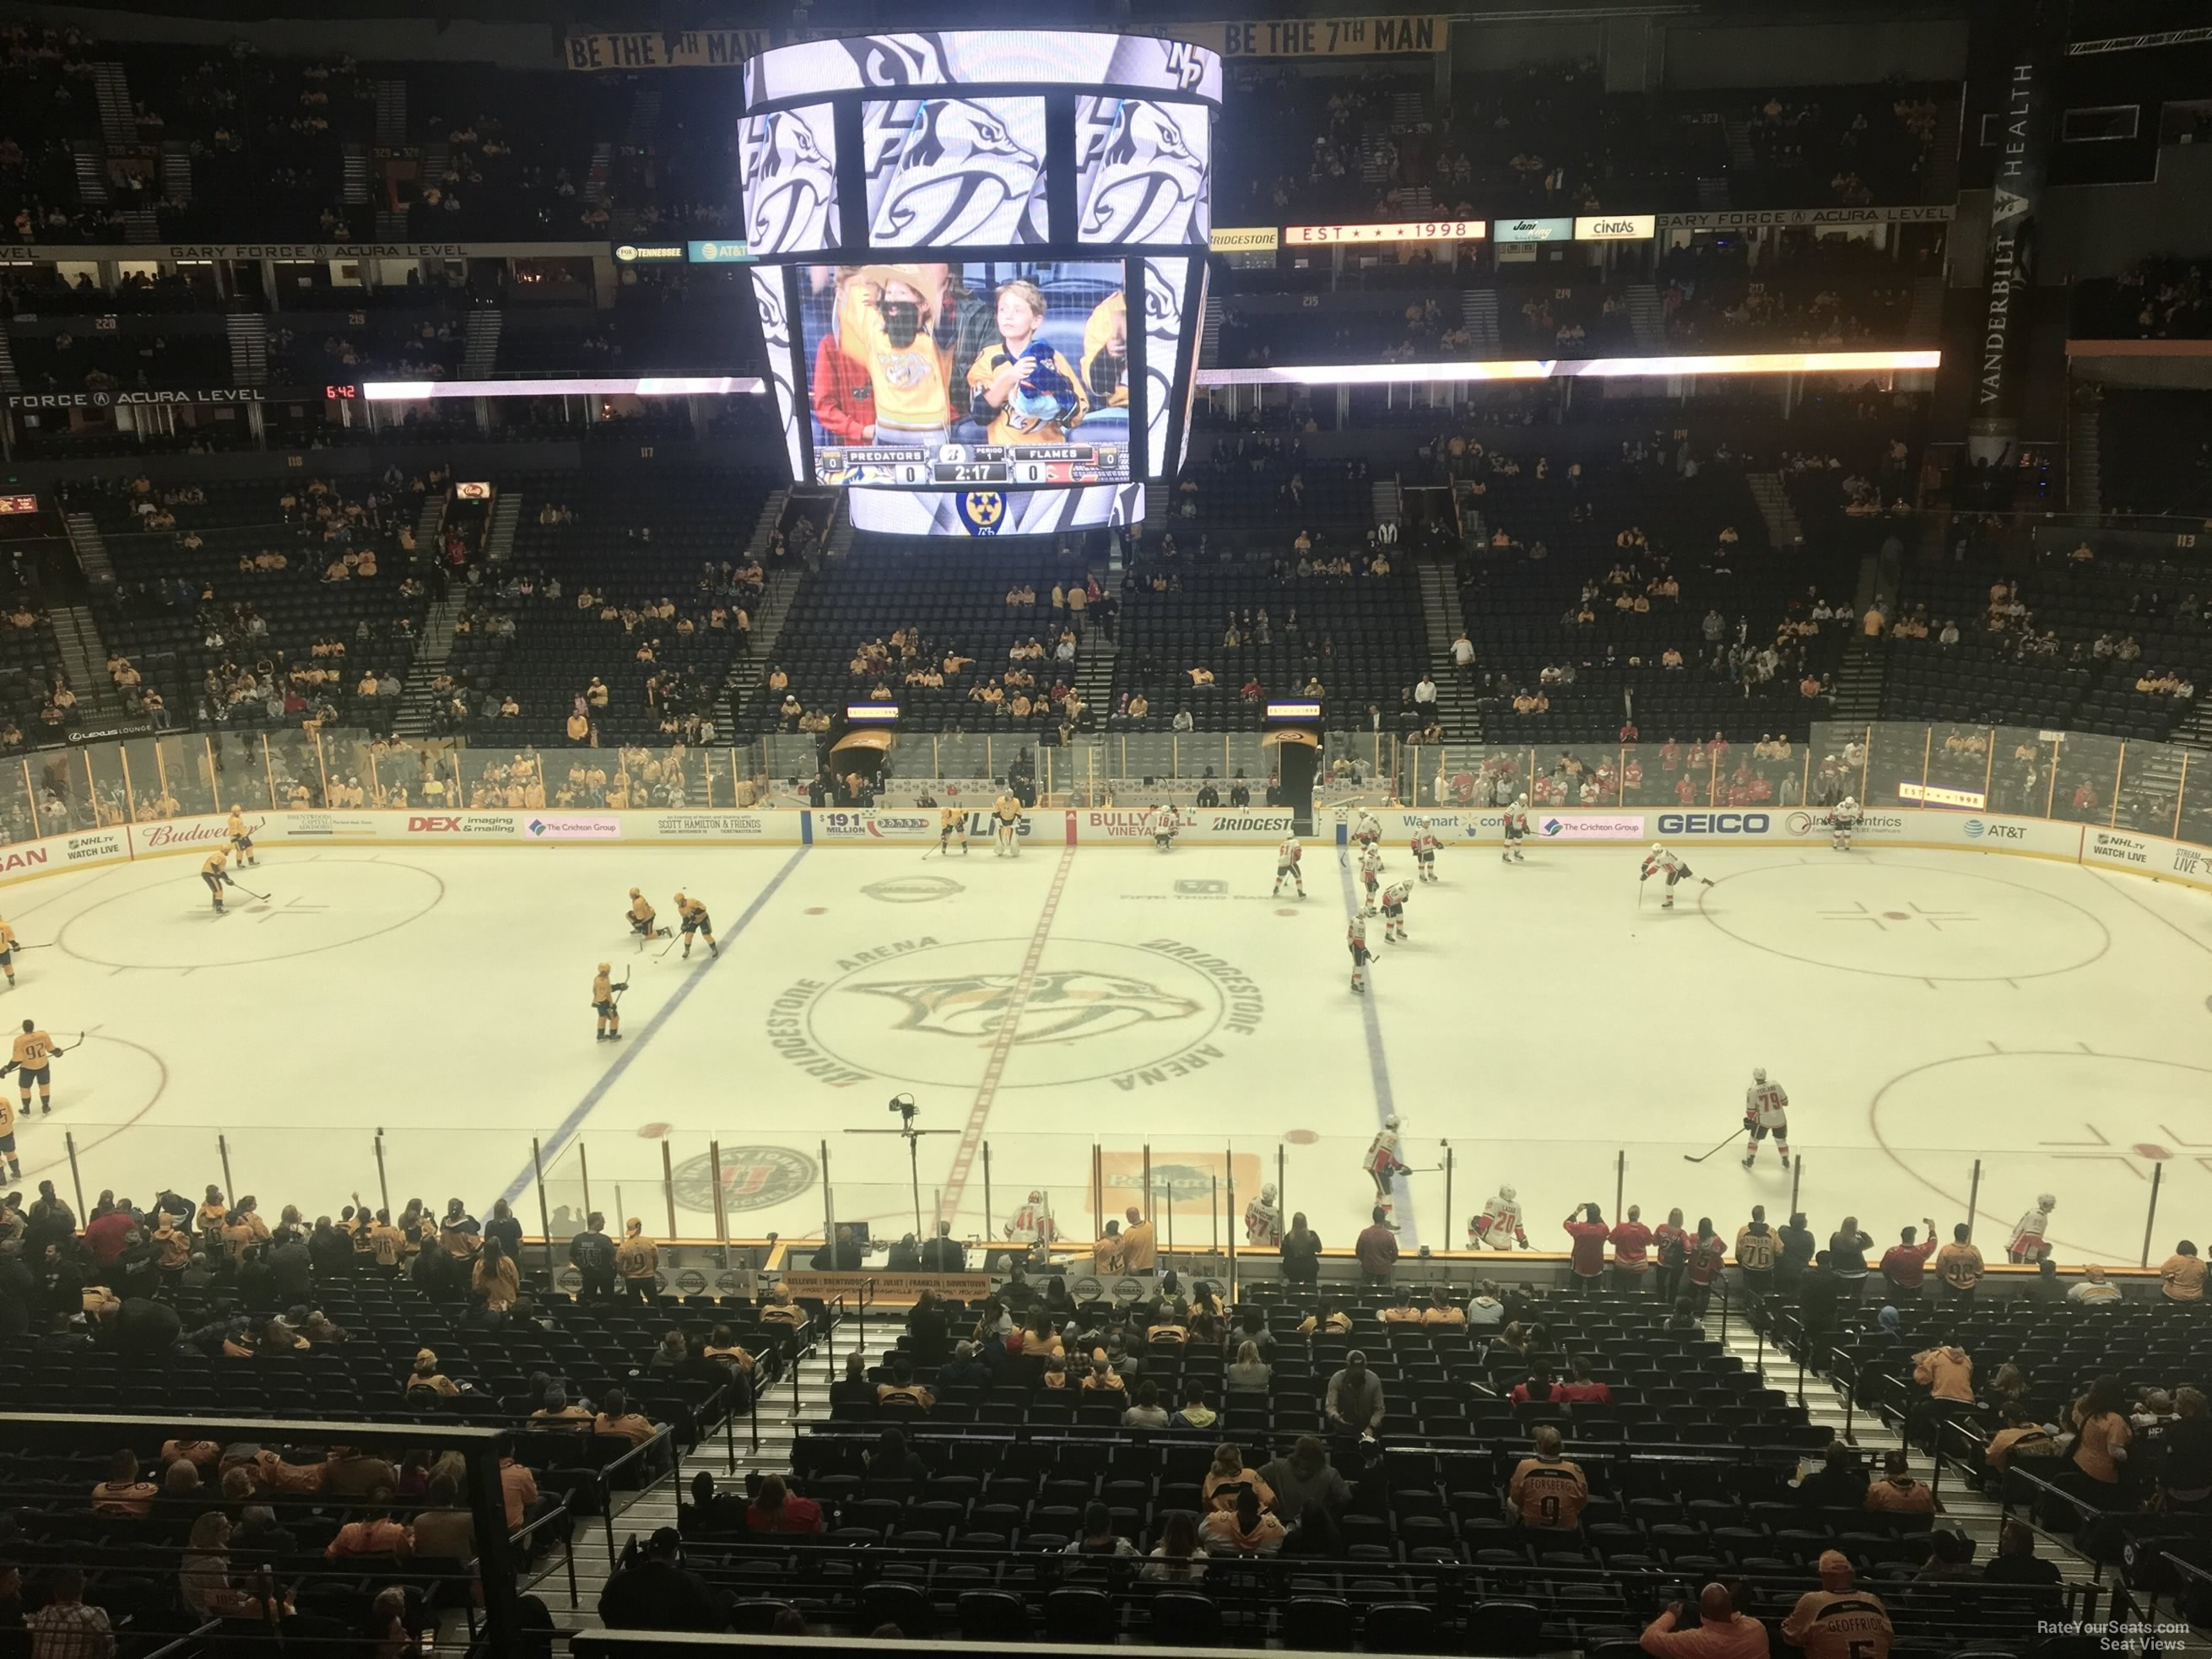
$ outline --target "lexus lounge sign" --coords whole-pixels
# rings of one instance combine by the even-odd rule
[[[1574,222],[1574,239],[1579,241],[1626,240],[1650,240],[1656,234],[1657,216],[1652,215],[1579,216]]]
[[[229,387],[183,390],[91,392],[9,395],[7,404],[14,409],[104,409],[120,406],[247,404],[261,401],[258,388]]]

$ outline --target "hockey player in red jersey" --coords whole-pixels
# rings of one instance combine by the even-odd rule
[[[1411,890],[1412,882],[1401,880],[1383,890],[1381,898],[1381,908],[1385,925],[1385,942],[1404,942],[1407,937],[1404,918],[1404,908]]]
[[[1684,860],[1664,848],[1662,843],[1655,842],[1642,866],[1639,881],[1648,881],[1654,874],[1663,874],[1666,878],[1661,908],[1672,908],[1674,903],[1674,888],[1680,883],[1696,879],[1709,888],[1714,884],[1710,878],[1697,877]]]

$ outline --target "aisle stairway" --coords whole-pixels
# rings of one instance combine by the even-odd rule
[[[757,1403],[758,1449],[753,1449],[750,1416],[735,1420],[735,1468],[732,1467],[726,1436],[712,1435],[685,1461],[679,1481],[663,1481],[647,1492],[634,1496],[613,1517],[617,1553],[633,1537],[641,1544],[658,1528],[678,1524],[678,1502],[689,1502],[690,1483],[702,1470],[713,1474],[718,1492],[744,1495],[747,1474],[790,1473],[793,1444],[800,1425],[829,1421],[830,1389],[855,1341],[872,1354],[894,1346],[903,1330],[903,1321],[894,1314],[855,1316],[836,1333],[834,1347],[828,1344],[800,1359],[785,1378],[771,1386]],[[555,1571],[537,1589],[564,1632],[600,1628],[595,1608],[610,1574],[604,1527],[595,1520],[580,1527],[574,1550],[579,1605],[569,1607],[565,1571]]]
[[[1449,742],[1456,746],[1475,744],[1482,735],[1479,706],[1471,684],[1462,679],[1452,658],[1451,645],[1464,627],[1457,591],[1455,564],[1450,559],[1422,558],[1417,562],[1424,609],[1426,666],[1437,688],[1437,714]]]

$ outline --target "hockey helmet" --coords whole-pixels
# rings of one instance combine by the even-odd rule
[[[629,891],[629,896],[635,898],[641,897],[641,889],[634,886]]]
[[[1030,1193],[1028,1202],[1032,1205],[1038,1205],[1043,1203],[1043,1194],[1041,1190],[1033,1190]]]
[[[1856,809],[1857,805],[1854,797],[1846,795],[1838,805],[1846,808]]]
[[[679,904],[684,902],[686,895],[679,889],[673,896],[673,901]]]
[[[1767,1080],[1767,1073],[1764,1067],[1755,1067],[1753,1073],[1754,1083],[1764,1085]]]
[[[611,973],[611,963],[603,961],[597,965],[597,971],[601,974],[606,974]]]
[[[2038,1207],[2046,1212],[2055,1208],[2056,1199],[2053,1194],[2045,1194],[2039,1195]]]
[[[1664,852],[1663,843],[1655,841],[1652,844],[1650,851],[1656,854]]]
[[[1528,794],[1524,792],[1516,795],[1514,802],[1516,806],[1525,807],[1528,803]]]
[[[1383,1126],[1386,1129],[1395,1131],[1400,1126],[1400,1118],[1394,1113],[1386,1116]]]
[[[1516,1188],[1510,1184],[1501,1184],[1498,1189],[1498,1197],[1503,1200],[1508,1202],[1515,1201],[1517,1196]]]
[[[1264,1201],[1273,1202],[1278,1195],[1278,1188],[1274,1183],[1265,1183],[1261,1189],[1261,1197]]]

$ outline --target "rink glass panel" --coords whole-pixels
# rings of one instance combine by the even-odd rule
[[[1987,810],[2212,843],[2212,765],[2172,745],[2012,726],[1824,724],[1783,757],[1640,744],[1405,746],[1371,732],[1332,734],[1324,755],[1348,799],[1379,799],[1394,778],[1425,806],[1490,808],[1517,793],[1565,791],[1563,751],[1601,784],[1588,805],[1666,809],[1724,805],[1747,790],[1753,806],[1822,805],[1838,789],[1875,808],[1978,799]],[[459,741],[379,746],[357,730],[161,733],[21,756],[0,767],[0,815],[11,839],[92,826],[95,804],[143,823],[166,812],[218,813],[237,805],[252,819],[296,799],[325,807],[334,782],[421,807],[432,778],[458,806],[475,785],[541,763],[552,787],[579,762],[623,777],[659,804],[680,787],[685,805],[732,805],[763,778],[811,775],[814,739],[774,737],[757,745],[533,752]],[[1064,1236],[1079,1237],[1135,1200],[1181,1251],[1209,1250],[1233,1233],[1241,1247],[1243,1209],[1262,1182],[1280,1184],[1286,1213],[1361,1165],[1368,1130],[1291,1144],[1276,1133],[1214,1142],[1072,1133],[995,1135],[953,1200],[947,1186],[955,1136],[922,1142],[921,1207],[926,1224],[944,1208],[963,1236],[1003,1241],[1006,1224],[1033,1188],[1048,1192]],[[589,1207],[639,1216],[649,1234],[694,1237],[818,1237],[830,1217],[860,1220],[893,1238],[913,1228],[915,1197],[909,1181],[844,1182],[836,1139],[823,1144],[805,1114],[763,1104],[744,1137],[778,1139],[827,1162],[800,1189],[763,1208],[739,1149],[702,1123],[671,1125],[663,1139],[602,1135],[568,1144],[544,1161],[544,1210],[559,1237]],[[898,751],[903,774],[988,780],[1028,746],[1043,789],[1098,789],[1135,777],[1187,800],[1210,768],[1220,781],[1243,769],[1258,794],[1268,768],[1256,733],[1106,734],[1066,749],[1035,746],[1025,734],[915,736]],[[515,1211],[534,1233],[542,1217],[529,1139],[500,1129],[344,1134],[323,1126],[299,1159],[331,1167],[329,1191],[286,1195],[333,1214],[357,1191],[368,1204],[445,1198],[440,1175],[459,1133],[499,1138],[522,1184]],[[1423,1243],[1462,1249],[1467,1219],[1495,1182],[1506,1146],[1419,1144],[1415,1125],[1409,1191]],[[135,1166],[153,1137],[165,1168],[217,1172],[228,1158],[234,1192],[273,1186],[282,1132],[260,1129],[249,1139],[139,1125],[127,1137]],[[76,1130],[86,1187],[111,1185],[100,1146],[122,1131],[91,1115]],[[1629,1150],[1628,1199],[1635,1202],[1635,1165],[1663,1174],[1680,1148]],[[1530,1218],[1532,1242],[1551,1243],[1557,1218]],[[711,1172],[719,1151],[728,1153],[719,1206]],[[1977,1153],[1960,1148],[1961,1181]]]

